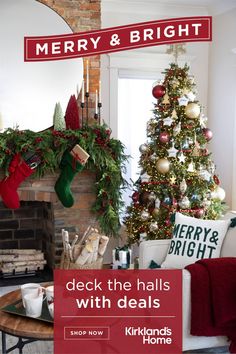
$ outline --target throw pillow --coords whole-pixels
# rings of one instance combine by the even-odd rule
[[[166,258],[160,267],[165,268],[183,268],[189,264],[194,263],[198,260],[204,258],[215,258],[219,257],[222,244],[227,231],[230,224],[230,220],[205,220],[187,216],[177,212],[176,215],[174,228],[172,237]]]

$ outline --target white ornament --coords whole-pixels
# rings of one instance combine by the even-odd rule
[[[212,193],[212,199],[214,199],[222,201],[225,199],[226,194],[224,190],[224,189],[219,186],[217,186],[215,190]]]
[[[176,158],[176,154],[177,154],[179,150],[174,147],[174,146],[173,144],[171,148],[167,150],[168,154],[169,157],[173,157]]]
[[[199,121],[200,123],[201,128],[206,128],[208,119],[204,114],[201,114],[200,117]]]
[[[184,163],[186,159],[186,157],[183,153],[182,151],[178,154],[178,158],[179,162]]]
[[[150,177],[146,171],[145,173],[140,176],[142,184],[144,182],[149,182],[150,178]]]
[[[207,170],[201,169],[199,172],[199,174],[200,178],[206,181],[210,181],[211,177],[211,175]]]
[[[183,179],[180,184],[180,191],[183,195],[186,191],[187,189],[187,184],[185,179]]]
[[[190,172],[195,172],[195,167],[193,162],[191,162],[188,166],[187,171]]]
[[[176,136],[180,133],[181,129],[181,122],[180,122],[174,127],[173,131],[173,135]]]
[[[141,233],[140,236],[139,241],[141,242],[145,241],[147,237],[147,233],[143,232],[145,233]]]
[[[188,92],[186,95],[189,100],[189,101],[193,102],[195,100],[196,96],[193,92]]]
[[[187,106],[187,105],[189,101],[189,99],[185,96],[181,96],[183,97],[178,98],[179,106]]]
[[[171,126],[173,122],[173,119],[169,117],[168,117],[164,119],[163,120],[164,126]]]
[[[159,209],[160,205],[160,203],[161,203],[159,198],[156,198],[155,203],[155,208],[158,209]]]

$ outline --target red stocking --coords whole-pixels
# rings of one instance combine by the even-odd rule
[[[11,209],[15,209],[19,208],[20,205],[19,198],[17,191],[17,189],[22,182],[29,176],[34,172],[34,169],[31,169],[21,157],[20,154],[16,154],[13,158],[9,166],[9,170],[10,174],[9,176],[4,178],[0,183],[0,194],[2,198],[3,202],[7,207]]]

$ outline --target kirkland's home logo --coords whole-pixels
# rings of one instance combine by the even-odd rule
[[[36,37],[25,37],[25,47],[24,49],[25,61],[40,61],[66,59],[100,54],[137,48],[142,47],[181,42],[204,41],[212,41],[212,17],[204,16],[206,17],[193,17],[179,18],[141,23],[104,29],[97,31],[84,32],[64,35]]]

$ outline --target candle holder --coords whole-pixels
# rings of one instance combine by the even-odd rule
[[[86,92],[84,96],[84,102],[81,102],[80,104],[82,115],[82,126],[88,126],[89,116],[89,99],[90,95],[89,92]],[[97,103],[96,104],[96,108],[94,116],[94,118],[99,125],[100,125],[101,121],[101,112],[102,104],[103,103],[99,102]]]
[[[98,111],[99,125],[101,124],[101,112],[102,104],[100,101],[98,104]]]
[[[89,110],[89,92],[87,92],[85,93],[86,101],[86,125],[88,125]]]
[[[85,103],[83,102],[81,102],[80,107],[81,107],[82,115],[82,126],[84,126],[84,113]]]

